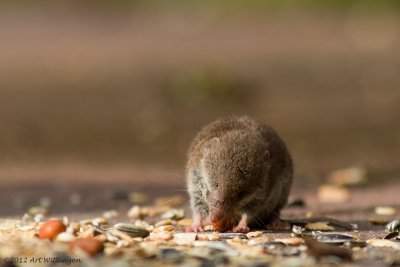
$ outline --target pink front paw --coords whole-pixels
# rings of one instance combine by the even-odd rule
[[[238,225],[232,229],[233,232],[240,233],[248,233],[250,230],[248,226],[248,219],[247,214],[243,214],[241,219]]]
[[[186,232],[198,232],[203,231],[201,224],[193,224],[192,226],[188,227],[187,227],[183,230]]]

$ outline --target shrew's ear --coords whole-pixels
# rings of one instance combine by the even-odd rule
[[[220,146],[221,145],[220,140],[218,137],[216,137],[212,138],[209,142],[208,140],[208,145],[210,149],[218,149]]]
[[[215,137],[206,142],[204,149],[204,155],[208,155],[209,154],[213,151],[215,151],[219,149],[221,145],[220,140],[218,137]]]

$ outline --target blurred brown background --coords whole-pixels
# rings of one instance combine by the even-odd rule
[[[254,1],[203,1],[199,3],[184,1],[159,2],[152,1],[69,1],[64,3],[19,1],[2,2],[0,10],[0,176],[3,185],[20,181],[28,181],[32,184],[49,181],[64,184],[68,181],[136,182],[143,185],[165,181],[181,186],[183,182],[182,172],[187,149],[193,135],[205,124],[219,117],[234,114],[247,114],[271,125],[282,135],[293,155],[299,182],[311,177],[321,178],[323,174],[337,168],[358,164],[385,174],[398,173],[400,149],[400,12],[400,7],[396,1]]]

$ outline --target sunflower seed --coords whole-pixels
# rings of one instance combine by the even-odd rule
[[[399,229],[400,227],[400,221],[398,220],[394,220],[390,222],[386,225],[386,230],[389,232],[393,232]]]
[[[318,241],[324,243],[341,244],[347,241],[351,241],[354,239],[353,236],[341,233],[333,232],[328,233],[324,232],[320,232],[318,231],[313,233]]]
[[[248,239],[248,238],[245,234],[241,233],[219,233],[219,235],[220,235],[222,239],[232,239],[238,237],[236,238],[244,239]]]
[[[161,215],[161,219],[168,219],[175,220],[179,220],[184,218],[184,210],[182,209],[172,209],[168,211],[167,211]]]
[[[127,233],[132,237],[145,237],[149,235],[150,233],[149,231],[144,228],[136,226],[131,224],[123,223],[118,223],[113,226],[113,228]]]
[[[386,235],[383,239],[392,239],[399,236],[399,232],[397,231],[393,232],[392,232]]]

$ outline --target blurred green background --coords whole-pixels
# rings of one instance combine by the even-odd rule
[[[398,170],[400,150],[400,8],[399,1],[201,1],[119,1],[1,1],[0,8],[0,166],[51,165],[65,163],[108,166],[120,164],[134,166],[157,166],[162,168],[183,169],[187,149],[194,134],[205,124],[219,117],[234,114],[247,114],[271,125],[282,135],[292,153],[299,176],[356,164],[384,170]]]

